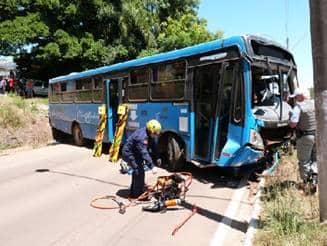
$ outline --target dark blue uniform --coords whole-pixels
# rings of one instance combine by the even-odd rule
[[[153,168],[153,162],[152,158],[149,153],[149,149],[152,151],[151,154],[155,154],[155,144],[154,139],[150,138],[147,133],[146,128],[140,128],[133,133],[127,140],[122,150],[122,154],[123,160],[129,164],[133,169],[132,177],[131,192],[130,196],[135,198],[141,195],[144,191],[145,179],[145,175],[144,171],[143,162],[151,169]]]

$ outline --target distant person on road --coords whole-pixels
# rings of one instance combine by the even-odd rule
[[[132,179],[129,198],[137,198],[144,193],[145,189],[145,177],[144,164],[148,166],[152,171],[152,173],[156,173],[156,169],[153,163],[154,158],[158,165],[161,165],[161,160],[157,158],[156,148],[155,143],[155,138],[159,136],[161,129],[161,124],[156,120],[151,120],[147,122],[147,123],[145,128],[141,128],[135,131],[127,140],[122,150],[122,154],[123,160],[133,169],[132,175]],[[152,158],[148,151],[151,150]]]
[[[297,155],[300,173],[300,175],[305,185],[310,185],[315,192],[316,188],[318,171],[317,169],[316,154],[316,149],[315,138],[316,128],[315,109],[313,101],[309,100],[305,97],[303,92],[297,87],[294,92],[289,98],[295,98],[296,102],[289,123],[290,127],[296,129],[296,137]]]

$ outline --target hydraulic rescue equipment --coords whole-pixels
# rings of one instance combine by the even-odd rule
[[[187,172],[179,172],[181,173],[176,173],[166,176],[159,176],[156,182],[153,186],[149,186],[145,192],[136,199],[129,199],[129,204],[125,204],[117,199],[115,196],[105,196],[96,198],[91,201],[90,205],[95,208],[102,209],[119,209],[119,213],[123,214],[126,212],[126,208],[140,204],[149,204],[142,207],[142,211],[155,212],[164,212],[171,207],[182,206],[185,201],[186,194],[192,181],[192,175]],[[191,214],[187,216],[185,220],[174,228],[172,235],[173,235],[197,212],[197,208],[194,204]],[[102,205],[98,204],[98,201],[103,200],[108,200],[108,199],[113,201],[117,205]]]
[[[188,182],[181,174],[186,174],[191,177],[189,173],[177,173],[167,176],[159,176],[155,185],[153,188],[151,193],[149,193],[149,198],[153,201],[151,205],[145,206],[143,207],[143,211],[156,212],[163,211],[170,207],[174,206],[181,205],[185,198],[186,193],[190,184],[190,179]]]

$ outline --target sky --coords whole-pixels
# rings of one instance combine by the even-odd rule
[[[312,54],[311,44],[310,23],[309,0],[200,0],[199,13],[200,17],[206,19],[208,23],[208,27],[211,32],[224,31],[224,38],[235,35],[252,34],[260,35],[278,42],[286,47],[286,38],[288,35],[289,41],[289,50],[293,53],[298,70],[299,84],[303,89],[313,87],[313,81]]]

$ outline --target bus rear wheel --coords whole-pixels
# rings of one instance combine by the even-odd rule
[[[79,125],[78,124],[74,124],[73,127],[72,132],[74,144],[78,146],[82,146],[84,144],[84,140],[82,131]]]
[[[168,167],[170,171],[177,171],[183,168],[183,167],[185,163],[185,159],[183,154],[184,150],[182,145],[174,136],[170,136],[168,137],[167,150],[167,156],[166,156]]]

